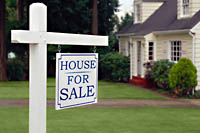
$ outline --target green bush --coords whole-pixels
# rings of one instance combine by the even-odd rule
[[[169,71],[174,64],[174,63],[167,60],[162,60],[154,62],[153,63],[152,67],[151,69],[149,73],[150,73],[150,79],[151,79],[155,82],[157,86],[163,89],[169,89]]]
[[[153,63],[153,61],[148,62],[144,63],[144,65],[143,65],[146,70],[145,73],[145,79],[148,81],[153,82],[153,80],[151,76],[152,67]]]
[[[116,52],[114,53],[109,53],[101,57],[100,62],[100,72],[101,78],[108,80],[115,81],[128,81],[129,77],[130,65],[130,61],[129,57],[123,56]]]
[[[16,81],[23,80],[25,75],[25,67],[23,62],[18,59],[9,59],[7,63],[7,76],[8,80],[12,80]]]
[[[183,58],[179,60],[178,63],[173,66],[170,71],[169,78],[170,84],[170,88],[173,89],[174,93],[178,95],[183,96],[191,94],[196,86],[197,84],[197,72],[196,68],[193,64],[192,61],[186,58]]]

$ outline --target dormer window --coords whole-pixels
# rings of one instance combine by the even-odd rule
[[[136,23],[142,22],[141,21],[141,4],[136,4],[135,15],[136,13],[135,17]]]
[[[181,0],[181,11],[182,17],[185,17],[189,16],[189,0]]]

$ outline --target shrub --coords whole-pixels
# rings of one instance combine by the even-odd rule
[[[169,71],[174,64],[174,63],[167,60],[161,60],[159,61],[153,62],[153,63],[150,73],[150,78],[155,82],[157,86],[163,89],[169,89]]]
[[[116,52],[114,53],[109,53],[103,56],[100,60],[100,69],[101,73],[100,73],[103,79],[114,81],[128,81],[129,77],[130,65],[129,61],[130,63],[129,57],[123,56]]]
[[[179,60],[177,64],[176,64],[171,68],[169,78],[171,90],[172,88],[175,93],[176,94],[182,96],[191,94],[191,91],[192,93],[194,89],[197,84],[197,72],[196,68],[193,64],[192,61],[186,58],[183,58]]]
[[[16,81],[23,80],[25,75],[25,67],[23,63],[23,62],[18,59],[9,59],[7,63],[7,76],[8,80],[12,80]]]
[[[151,76],[151,72],[153,63],[153,61],[148,62],[144,63],[144,66],[146,70],[145,73],[145,79],[148,81],[153,82],[153,80]]]

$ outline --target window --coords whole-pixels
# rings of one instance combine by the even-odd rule
[[[149,55],[148,59],[151,61],[154,60],[154,43],[153,42],[149,42],[149,46],[148,51]]]
[[[182,0],[182,8],[181,6],[182,12],[181,10],[182,13],[183,18],[184,16],[188,16],[189,14],[189,0]]]
[[[182,49],[182,45],[181,41],[171,41],[171,61],[178,62],[178,61],[181,57],[182,55],[181,51]]]
[[[136,7],[136,22],[140,22],[141,20],[141,4],[137,4]]]

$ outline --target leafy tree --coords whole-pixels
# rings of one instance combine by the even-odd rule
[[[119,1],[117,0],[100,0],[98,1],[99,21],[99,34],[102,35],[107,35],[111,34],[114,30],[115,25],[118,23],[118,22],[115,15],[114,15],[118,10],[119,5]]]
[[[92,19],[93,0],[65,0],[67,1],[61,0],[8,0],[6,9],[7,11],[7,17],[6,15],[7,20],[6,24],[7,24],[6,30],[7,38],[7,46],[8,52],[12,52],[16,53],[17,57],[22,60],[26,61],[29,53],[26,45],[21,45],[17,44],[13,45],[10,41],[10,29],[29,29],[28,25],[29,17],[29,7],[31,3],[37,2],[41,2],[48,6],[48,10],[47,19],[48,31],[53,32],[73,33],[86,34],[92,34],[91,26],[92,28],[92,23],[94,19]],[[99,17],[97,19],[98,34],[102,35],[106,35],[111,34],[117,22],[114,13],[117,9],[119,5],[117,0],[95,0],[96,2],[98,14],[94,14]],[[89,52],[94,49],[90,47],[82,46],[73,46],[67,45],[69,46],[62,46],[62,52]],[[52,45],[48,45],[48,61],[52,61],[55,60],[55,54],[57,51],[57,46]],[[112,37],[111,42],[116,42],[116,38]],[[101,51],[107,51],[114,48],[104,48],[106,49]],[[22,19],[19,21],[20,17]],[[27,66],[28,64],[24,65]]]
[[[23,14],[24,9],[24,5],[23,4],[24,0],[17,0],[17,13],[18,21],[21,21],[19,22],[23,21],[24,13]]]
[[[20,21],[17,18],[17,12],[16,8],[17,8],[16,4],[16,0],[9,0],[8,2],[7,0],[6,6],[6,10],[7,14],[6,19],[6,33],[7,37],[6,42],[7,46],[7,50],[8,54],[10,52],[14,52],[19,59],[24,60],[26,55],[28,54],[24,51],[27,51],[27,47],[26,45],[16,44],[11,44],[11,33],[10,33],[12,29],[27,29],[27,24],[26,19],[24,19]]]
[[[119,32],[124,26],[126,26],[128,24],[133,22],[133,14],[130,15],[129,13],[126,13],[124,17],[121,17],[121,24],[120,22],[117,26]]]
[[[97,0],[93,0],[93,4],[92,13],[92,33],[93,35],[97,35],[98,33],[98,13]]]

